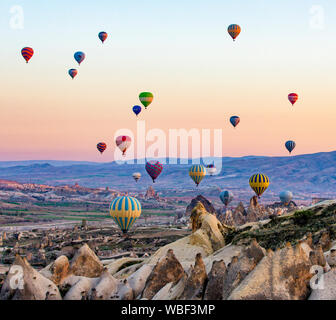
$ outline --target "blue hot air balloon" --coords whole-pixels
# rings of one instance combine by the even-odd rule
[[[226,206],[233,200],[233,196],[234,197],[232,192],[228,191],[222,191],[219,196],[224,205]]]
[[[235,127],[239,124],[240,120],[240,117],[236,116],[232,116],[230,119],[231,124]]]
[[[285,145],[286,148],[289,152],[290,153],[292,152],[296,145],[296,143],[294,141],[290,140],[286,142]]]
[[[136,115],[137,117],[138,115],[141,111],[142,110],[141,106],[137,105],[136,105],[134,106],[133,107],[133,111]]]
[[[85,53],[83,52],[78,51],[78,53],[77,51],[74,55],[75,60],[77,61],[80,66],[81,62],[85,59]]]
[[[281,201],[284,205],[288,205],[292,199],[293,197],[293,196],[292,192],[291,192],[287,190],[283,191],[282,191],[279,196]]]

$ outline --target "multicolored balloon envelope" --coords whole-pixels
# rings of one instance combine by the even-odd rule
[[[157,178],[161,173],[163,169],[163,165],[158,161],[147,161],[146,164],[145,168],[150,177],[152,178],[154,184]]]
[[[209,175],[212,176],[216,173],[217,169],[215,165],[214,164],[210,164],[206,166],[206,170]]]
[[[292,199],[293,197],[293,196],[292,192],[291,192],[287,190],[283,191],[279,194],[279,197],[281,201],[284,205],[288,205]]]
[[[231,124],[235,127],[239,124],[240,120],[240,117],[236,116],[232,116],[230,119]]]
[[[98,150],[101,154],[105,151],[107,147],[106,143],[102,142],[101,142],[97,144],[97,148]]]
[[[141,106],[137,105],[134,105],[132,109],[136,116],[138,116],[140,113],[142,109]]]
[[[288,99],[292,105],[294,105],[298,99],[298,94],[294,93],[291,93],[288,95]]]
[[[142,92],[141,94],[140,92],[139,98],[140,102],[144,105],[145,109],[152,103],[153,99],[153,94],[149,92]]]
[[[228,191],[222,191],[219,196],[221,201],[222,201],[225,206],[226,206],[233,200],[233,196],[234,197],[232,192]]]
[[[228,32],[233,39],[234,42],[236,38],[237,38],[241,31],[241,27],[239,25],[235,24],[231,24],[228,28]]]
[[[130,147],[131,143],[131,138],[128,136],[118,136],[116,139],[116,144],[118,148],[122,151],[123,156],[125,156],[126,152],[126,150]]]
[[[108,35],[106,32],[100,32],[98,35],[99,38],[102,42],[103,44],[106,39],[107,39]]]
[[[110,214],[113,219],[117,224],[123,233],[127,233],[131,228],[135,221],[140,217],[141,213],[141,204],[136,198],[127,196],[121,196],[114,199],[111,203],[109,208]]]
[[[85,57],[85,53],[83,52],[79,52],[81,51],[77,52],[74,55],[75,60],[77,61],[79,65],[84,61]]]
[[[132,175],[135,181],[138,182],[138,181],[141,177],[142,176],[141,173],[137,172],[134,172],[136,173],[132,173],[134,174]]]
[[[250,186],[255,192],[258,197],[260,197],[268,187],[269,185],[269,179],[266,175],[259,173],[257,174],[252,175],[249,181]]]
[[[28,63],[30,59],[31,59],[34,54],[34,50],[32,48],[28,47],[24,47],[21,51],[21,53],[26,62],[27,63]]]
[[[197,187],[199,184],[202,180],[206,174],[206,169],[203,165],[199,164],[200,165],[192,165],[189,170],[189,175],[195,183]]]
[[[75,69],[70,69],[68,72],[72,79],[74,79],[78,73],[79,72]]]
[[[290,140],[286,142],[285,145],[286,148],[289,152],[290,153],[293,151],[296,145],[296,143],[294,141]]]

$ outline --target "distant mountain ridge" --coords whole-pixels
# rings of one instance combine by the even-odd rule
[[[216,159],[215,163],[222,162],[222,168],[221,173],[212,177],[207,177],[202,181],[199,190],[210,188],[240,190],[248,190],[248,180],[251,175],[257,172],[262,172],[270,177],[270,186],[268,192],[278,193],[284,189],[289,189],[297,193],[306,193],[311,195],[328,197],[336,196],[336,151],[285,157],[274,157],[250,156],[237,158],[227,157]],[[96,188],[107,186],[114,189],[125,190],[144,190],[151,184],[151,180],[147,174],[143,164],[118,164],[114,162],[103,163],[71,161],[26,161],[13,162],[0,162],[0,179],[12,180],[24,183],[33,183],[53,185],[71,185],[78,183],[83,186]],[[163,171],[154,186],[156,190],[195,190],[195,186],[187,173],[191,163],[189,158],[189,164],[165,164]],[[131,174],[136,171],[142,174],[141,179],[136,185]]]

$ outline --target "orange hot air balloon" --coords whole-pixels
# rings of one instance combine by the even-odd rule
[[[294,105],[298,99],[298,94],[294,93],[290,93],[288,96],[288,100],[290,101],[292,105]]]
[[[241,31],[241,27],[240,26],[236,24],[233,24],[228,27],[228,32],[233,39],[234,42],[236,38],[237,38]]]
[[[28,47],[24,47],[21,51],[21,53],[23,57],[26,61],[27,64],[31,58],[34,54],[34,50],[32,48]]]
[[[122,153],[124,157],[127,149],[128,149],[131,144],[131,138],[127,136],[118,136],[116,139],[116,144],[118,147],[122,152]]]

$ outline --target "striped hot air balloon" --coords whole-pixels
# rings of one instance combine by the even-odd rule
[[[78,73],[79,72],[75,69],[70,69],[68,72],[72,79],[74,79]]]
[[[225,206],[227,207],[227,205],[233,200],[233,196],[234,197],[232,192],[228,191],[222,191],[219,196],[221,201],[222,201]]]
[[[100,32],[98,35],[98,36],[102,43],[105,43],[103,42],[107,39],[108,35],[106,32]]]
[[[110,214],[113,219],[117,224],[123,233],[127,233],[131,228],[135,221],[140,217],[141,213],[141,204],[136,198],[127,196],[121,196],[114,199],[111,203],[109,208]]]
[[[152,103],[153,99],[153,94],[149,92],[142,92],[141,94],[140,92],[139,99],[140,101],[144,106],[146,110],[148,106]]]
[[[232,116],[230,119],[231,124],[235,127],[239,124],[240,120],[240,117],[236,116]]]
[[[259,173],[257,174],[252,175],[249,181],[250,186],[255,192],[258,197],[260,197],[268,187],[269,185],[269,179],[266,175]]]
[[[197,165],[192,165],[189,170],[189,175],[195,183],[197,187],[199,184],[202,180],[206,174],[206,169],[203,165],[199,164]]]
[[[163,168],[162,164],[158,161],[147,161],[146,164],[145,168],[150,177],[152,178],[154,184],[157,178],[161,173],[163,169]]]
[[[107,147],[106,143],[102,142],[101,142],[97,144],[97,148],[101,154],[105,151]]]
[[[126,150],[130,147],[131,143],[131,138],[128,136],[118,136],[116,139],[116,144],[118,148],[122,151],[122,155],[125,156],[126,152]]]
[[[30,59],[31,59],[34,54],[34,50],[32,48],[28,47],[24,47],[21,51],[21,53],[26,62],[27,63],[28,63]]]
[[[286,149],[289,151],[290,155],[291,153],[294,149],[296,145],[295,141],[290,140],[286,142],[285,145]]]
[[[239,25],[235,24],[231,24],[228,28],[228,32],[233,39],[234,42],[236,38],[237,38],[241,31],[241,27]]]
[[[294,93],[291,93],[288,95],[288,99],[292,105],[294,105],[298,99],[298,94]]]

